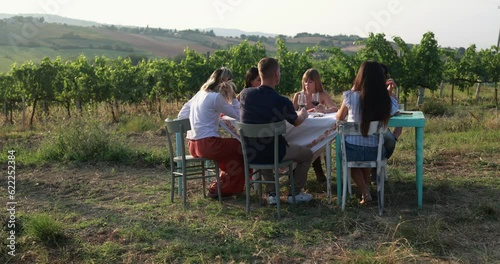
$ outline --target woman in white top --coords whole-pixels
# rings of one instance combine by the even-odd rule
[[[233,195],[244,191],[244,186],[243,157],[240,143],[237,139],[231,138],[221,138],[218,132],[220,115],[223,114],[239,120],[239,103],[236,98],[235,89],[235,85],[232,81],[232,72],[227,68],[221,68],[214,71],[205,84],[201,87],[200,91],[183,106],[178,115],[179,119],[186,118],[190,118],[191,130],[187,132],[187,139],[189,139],[189,148],[190,154],[196,157],[200,157],[217,160],[220,168],[221,192],[223,196]],[[216,181],[209,186],[209,195],[215,198],[217,195],[217,190]]]
[[[387,91],[385,83],[385,77],[381,65],[373,61],[366,61],[361,65],[354,82],[354,85],[352,89],[343,93],[343,101],[341,106],[337,113],[337,120],[345,120],[359,123],[363,136],[350,136],[346,137],[346,152],[348,160],[376,160],[377,154],[378,138],[375,136],[367,136],[370,121],[380,121],[387,125],[391,115],[391,112],[398,109],[397,103],[393,102]],[[362,199],[360,203],[364,204],[372,200],[367,183],[370,178],[370,168],[351,168],[351,176],[362,193]],[[382,154],[385,155],[385,147]]]

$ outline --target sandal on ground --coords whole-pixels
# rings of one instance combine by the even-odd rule
[[[360,202],[361,205],[366,204],[372,201],[373,200],[371,194],[368,192],[366,195],[362,195],[362,200]]]

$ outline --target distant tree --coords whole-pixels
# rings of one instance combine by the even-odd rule
[[[176,94],[179,96],[176,98],[189,98],[200,89],[201,85],[206,81],[211,73],[215,69],[210,69],[209,65],[206,62],[206,56],[188,48],[184,50],[184,58],[177,64],[176,75],[178,81],[176,87]]]
[[[40,97],[40,90],[35,80],[36,65],[32,61],[28,61],[17,67],[15,63],[11,70],[12,77],[16,87],[17,92],[19,93],[22,99],[23,103],[22,109],[24,114],[22,115],[23,121],[23,125],[24,127],[26,105],[32,105],[32,118],[30,118],[30,126],[32,125],[33,117],[36,110],[36,107]]]
[[[443,75],[443,80],[451,83],[452,87],[451,88],[451,105],[455,104],[454,103],[454,90],[456,83],[462,80],[459,80],[460,76],[458,66],[460,59],[457,50],[442,50],[443,56],[444,54]]]
[[[250,41],[254,41],[255,42],[259,41],[259,36],[257,35],[249,35],[248,37],[247,35],[247,39]]]
[[[307,37],[311,36],[311,34],[306,32],[300,32],[302,33],[298,33],[292,38],[298,38]]]
[[[265,48],[261,43],[251,44],[246,40],[237,45],[229,48],[230,49],[222,50],[218,50],[210,56],[209,64],[211,68],[215,69],[223,66],[231,69],[233,74],[233,79],[239,88],[244,86],[244,79],[245,75],[249,68],[257,66],[258,61],[262,58],[266,56],[266,52]]]
[[[320,71],[324,87],[327,91],[340,93],[351,88],[356,72],[358,66],[353,57],[346,54],[336,47],[329,47],[331,48],[323,49],[315,48],[306,50],[306,54],[317,57],[313,61],[313,66]]]
[[[41,99],[43,104],[43,109],[46,115],[50,114],[49,113],[49,104],[55,99],[55,95],[54,84],[57,79],[58,75],[58,68],[54,66],[49,57],[44,57],[35,72],[35,79],[36,85],[39,89],[38,88],[39,99]],[[30,124],[32,124],[32,120],[30,120]],[[33,110],[34,113],[34,107]]]
[[[301,84],[301,78],[303,74],[307,69],[312,67],[312,64],[310,60],[308,55],[304,53],[292,52],[288,51],[285,42],[282,38],[278,37],[277,40],[277,56],[280,64],[281,70],[281,76],[280,83],[276,88],[280,93],[285,94],[291,94],[296,91],[300,90]]]
[[[6,122],[13,124],[13,114],[14,106],[16,102],[21,100],[21,98],[17,92],[16,93],[16,88],[14,84],[14,79],[10,73],[0,73],[0,96],[2,107],[4,118]]]
[[[392,43],[385,39],[385,34],[381,33],[377,34],[370,33],[368,38],[361,41],[360,40],[360,44],[366,45],[356,53],[356,60],[360,63],[366,60],[372,60],[386,64],[388,67],[392,77],[398,79],[400,76],[401,60],[398,55],[396,48]]]
[[[65,82],[66,88],[65,88],[68,92],[67,96],[74,100],[77,110],[79,110],[82,115],[83,112],[82,105],[89,103],[96,98],[97,82],[96,73],[95,75],[94,67],[92,66],[84,55],[80,55],[74,62],[69,61],[66,65],[67,71],[65,75]]]
[[[465,50],[467,50],[463,47],[459,47],[457,51],[457,54],[461,57],[465,54]]]
[[[481,61],[485,71],[485,76],[484,78],[486,82],[490,82],[495,84],[495,93],[494,97],[495,103],[498,107],[498,83],[500,80],[500,51],[498,46],[493,46],[489,49],[481,50],[480,55]]]
[[[161,106],[161,101],[167,99],[167,100],[176,99],[180,96],[181,90],[177,89],[178,85],[178,81],[176,65],[172,60],[166,59],[155,59],[148,62],[142,61],[139,67],[142,72],[141,76],[145,86],[151,88],[147,94],[149,102],[157,102],[157,112],[160,116],[162,111]],[[150,109],[153,107],[150,104]]]
[[[394,39],[401,53],[401,66],[402,71],[399,79],[400,83],[403,87],[403,93],[406,95],[411,89],[419,89],[419,94],[417,104],[419,105],[423,104],[425,87],[435,91],[439,86],[442,79],[443,69],[443,63],[440,56],[440,50],[432,32],[428,32],[424,34],[420,44],[411,48],[400,37],[395,37]]]

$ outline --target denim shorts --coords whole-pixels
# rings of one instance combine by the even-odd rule
[[[351,144],[347,143],[345,143],[346,147],[346,153],[347,161],[376,161],[377,159],[377,151],[378,147],[369,147]],[[382,157],[385,157],[386,153],[385,147],[383,145],[382,150]]]

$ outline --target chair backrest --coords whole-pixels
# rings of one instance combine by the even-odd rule
[[[239,122],[236,122],[236,128],[239,134],[240,134],[244,160],[246,165],[248,162],[248,156],[251,154],[255,155],[255,153],[249,153],[249,146],[244,138],[260,138],[265,139],[274,138],[274,155],[273,153],[275,167],[278,169],[279,157],[279,150],[278,146],[279,140],[278,141],[279,135],[286,134],[286,124],[284,120],[279,122],[262,124],[247,124]]]
[[[166,121],[166,131],[169,149],[170,154],[170,158],[171,168],[173,168],[173,162],[174,157],[179,156],[181,157],[184,164],[185,164],[186,155],[185,136],[186,132],[191,129],[190,122],[189,118],[185,119],[181,119],[169,121]],[[175,141],[171,138],[174,136],[177,137]],[[176,148],[179,152],[177,154]]]
[[[342,159],[345,163],[347,159],[346,157],[345,136],[360,136],[362,135],[359,123],[355,122],[338,122],[338,132],[340,136],[342,153]],[[374,135],[378,136],[378,148],[377,161],[381,161],[382,159],[383,135],[387,130],[387,126],[382,122],[376,121],[371,121],[367,135]]]

